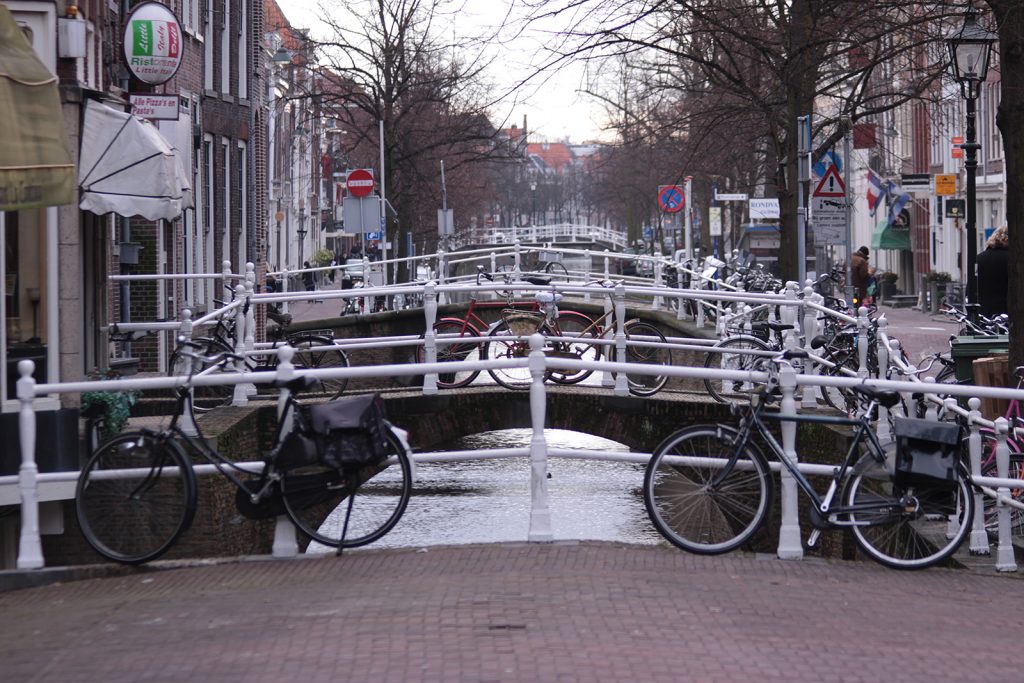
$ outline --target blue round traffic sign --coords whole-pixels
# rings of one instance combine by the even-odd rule
[[[658,200],[660,208],[664,211],[670,213],[680,212],[685,206],[685,192],[682,187],[673,185],[659,187]]]

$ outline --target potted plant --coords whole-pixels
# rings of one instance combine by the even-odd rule
[[[109,438],[117,434],[121,431],[131,414],[131,408],[136,404],[138,397],[137,391],[89,391],[81,394],[81,414],[98,426],[100,432],[104,438]],[[109,370],[105,372],[94,371],[88,374],[87,378],[91,380],[106,380],[119,378],[120,374],[115,371]]]
[[[930,301],[930,311],[933,315],[938,312],[940,303],[945,296],[946,284],[952,282],[952,277],[950,273],[942,271],[930,271],[924,275],[925,282],[928,284]]]
[[[890,271],[880,273],[877,277],[881,298],[885,300],[890,298],[897,293],[896,284],[898,280],[898,274]]]

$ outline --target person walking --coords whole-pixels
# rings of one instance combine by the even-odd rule
[[[1005,226],[997,229],[987,241],[985,250],[976,256],[977,296],[980,313],[988,318],[1008,312],[1008,232]]]
[[[311,267],[309,261],[305,261],[303,265],[304,271],[302,276],[303,282],[307,291],[316,291],[314,273],[310,271]]]
[[[865,246],[861,246],[853,255],[851,261],[851,270],[852,284],[855,290],[856,305],[861,306],[866,304],[870,286],[873,278],[874,269],[869,264],[869,249]]]

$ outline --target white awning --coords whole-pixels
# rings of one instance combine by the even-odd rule
[[[140,216],[149,220],[177,218],[185,208],[193,207],[192,193],[189,178],[176,151],[163,137],[152,123],[128,113],[116,110],[94,101],[88,101],[84,119],[78,181],[81,191],[80,208],[98,214],[115,213],[125,217]]]

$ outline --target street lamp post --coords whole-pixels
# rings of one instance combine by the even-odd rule
[[[966,141],[962,146],[965,152],[966,190],[967,290],[965,300],[972,319],[977,309],[977,275],[976,270],[977,248],[976,225],[976,187],[977,153],[981,146],[976,140],[976,101],[980,87],[987,77],[991,48],[998,38],[995,34],[977,25],[973,4],[969,4],[961,28],[946,38],[955,79],[960,83],[962,96],[966,99]]]

